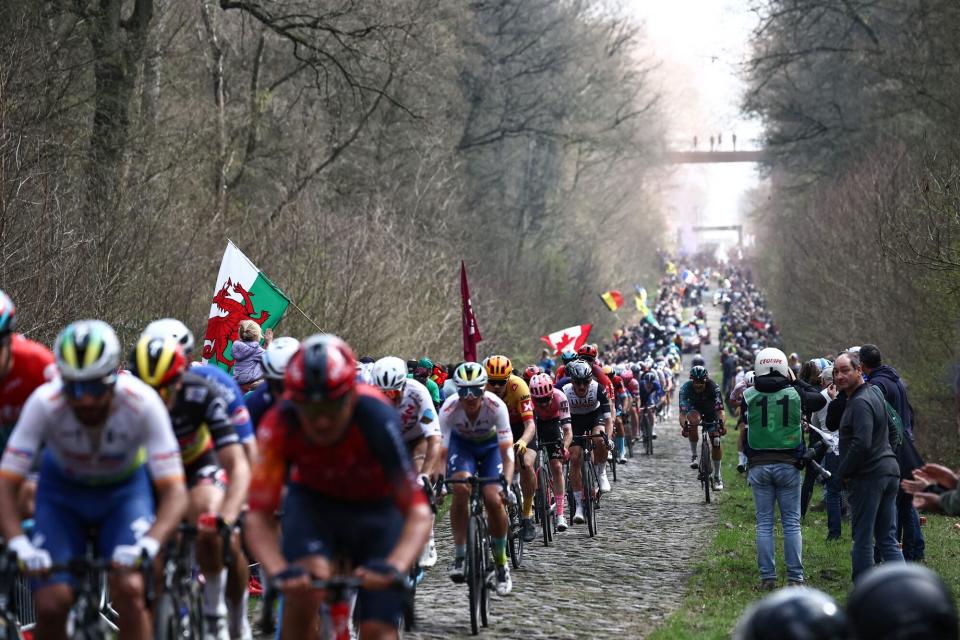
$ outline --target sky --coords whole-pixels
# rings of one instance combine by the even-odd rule
[[[698,149],[709,148],[709,136],[721,134],[723,150],[732,150],[732,134],[737,133],[737,149],[757,148],[761,129],[759,122],[744,119],[738,110],[744,87],[740,69],[749,52],[749,38],[757,18],[749,11],[747,0],[624,0],[624,9],[645,27],[647,51],[659,61],[656,81],[663,94],[671,147],[678,150],[692,150],[694,134],[699,137]],[[676,168],[666,202],[670,224],[674,230],[696,224],[713,225],[735,224],[741,221],[742,196],[759,181],[754,164],[733,164],[682,165]],[[736,239],[735,233],[702,235],[706,239]]]

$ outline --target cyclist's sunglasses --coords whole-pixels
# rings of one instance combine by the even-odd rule
[[[544,397],[537,397],[533,398],[534,402],[538,403],[539,404],[547,404],[552,400],[552,396],[546,396]]]
[[[458,387],[457,391],[459,398],[464,399],[470,397],[476,398],[483,396],[484,391],[483,387]]]
[[[157,392],[165,402],[172,396],[176,394],[177,390],[177,386],[180,380],[179,376],[165,385],[157,388]]]
[[[487,384],[491,386],[498,386],[496,387],[504,386],[506,385],[508,381],[506,380],[488,380]]]
[[[573,380],[571,381],[573,386],[582,387],[589,386],[591,380],[587,379],[589,380]]]
[[[65,394],[73,399],[78,399],[85,396],[100,398],[104,396],[114,388],[114,380],[75,381],[63,381],[63,389]]]
[[[336,414],[342,410],[348,399],[348,394],[340,398],[297,403],[297,407],[300,412],[310,419],[322,416],[327,416]]]
[[[398,399],[402,396],[403,390],[401,389],[386,389],[388,390],[383,390],[383,394],[392,401],[396,401]]]

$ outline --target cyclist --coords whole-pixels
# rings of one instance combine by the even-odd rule
[[[690,469],[698,469],[698,456],[697,452],[698,442],[697,424],[690,424],[687,413],[696,412],[700,415],[702,426],[711,433],[712,457],[714,464],[714,475],[711,483],[715,491],[723,491],[723,486],[720,474],[722,451],[719,438],[726,432],[723,426],[724,418],[724,409],[719,386],[710,379],[706,367],[699,365],[691,367],[689,375],[690,379],[681,387],[679,396],[681,436],[688,438],[691,452]]]
[[[211,383],[219,396],[223,398],[227,406],[227,412],[247,456],[248,465],[252,465],[257,456],[257,443],[254,427],[241,390],[231,374],[215,365],[193,362],[190,368],[190,372],[199,374]],[[246,610],[249,596],[249,565],[242,549],[234,548],[233,562],[228,571],[226,594],[229,606],[229,622],[231,633],[234,637],[248,638],[252,635],[247,616],[238,614]],[[180,321],[170,317],[151,322],[144,330],[143,335],[151,337],[172,337],[181,345],[184,355],[188,361],[192,358],[195,346],[194,334]]]
[[[656,408],[665,400],[665,395],[656,375],[653,371],[648,371],[642,375],[642,381],[639,386],[638,397],[638,405],[642,411],[641,420],[645,418],[649,420],[651,425],[651,435],[652,439],[657,439],[655,414]]]
[[[443,399],[440,388],[432,378],[434,366],[432,360],[426,357],[422,357],[418,361],[414,361],[414,371],[407,376],[414,379],[426,387],[430,395],[435,408],[438,409],[442,405]]]
[[[112,558],[119,569],[138,567],[143,553],[152,559],[183,517],[187,507],[187,495],[179,449],[164,403],[151,388],[131,375],[118,375],[120,345],[112,328],[100,320],[85,320],[70,324],[58,335],[54,351],[60,378],[40,386],[28,399],[0,461],[0,531],[22,563],[30,572],[44,572],[55,564],[84,556],[89,532],[95,528],[98,555]],[[112,604],[119,614],[122,638],[151,638],[150,614],[145,605],[143,577],[139,572],[112,571],[109,582]],[[74,597],[67,573],[42,576],[34,585],[37,616],[35,635],[40,638],[66,638],[67,615]],[[14,499],[19,485],[27,475],[42,445],[35,518],[36,532],[32,543],[23,533]]]
[[[439,423],[429,392],[426,387],[417,381],[406,377],[406,366],[403,360],[389,355],[375,362],[371,374],[375,384],[399,412],[402,437],[412,461],[413,471],[433,483],[443,474],[440,463],[441,435]],[[421,566],[430,567],[436,565],[437,557],[432,528],[431,534],[420,561]]]
[[[4,292],[0,290],[0,451],[4,447],[16,423],[25,402],[33,391],[56,376],[56,367],[53,354],[43,345],[14,332],[17,318],[15,304]],[[31,474],[21,483],[18,501],[22,518],[28,518],[33,512],[32,505],[36,490],[36,474]]]
[[[465,362],[456,369],[453,377],[457,387],[457,395],[446,400],[440,412],[440,419],[443,442],[442,458],[447,460],[447,476],[455,480],[471,476],[512,478],[514,462],[513,438],[506,404],[495,394],[485,391],[487,381],[487,370],[479,363]],[[488,520],[494,559],[496,566],[496,590],[499,595],[507,595],[513,588],[507,560],[507,532],[508,522],[500,486],[493,481],[483,486],[483,499]],[[450,518],[455,547],[455,557],[449,573],[451,579],[456,583],[463,583],[470,489],[467,485],[457,484],[453,488]]]
[[[180,346],[172,337],[158,338],[143,336],[137,342],[130,356],[131,373],[155,389],[164,401],[169,413],[179,445],[189,491],[188,522],[196,527],[203,515],[216,515],[229,527],[238,520],[250,482],[250,469],[239,439],[226,411],[226,403],[209,381],[187,369],[186,360]],[[219,640],[229,640],[230,635],[226,618],[227,606],[225,595],[227,570],[223,564],[224,553],[220,536],[216,528],[198,526],[197,543],[197,562],[204,579],[202,604],[207,636]],[[235,552],[240,552],[238,535],[233,544]],[[245,608],[232,616],[247,614]]]
[[[574,524],[581,524],[585,521],[582,508],[583,492],[582,471],[583,440],[584,436],[596,433],[606,433],[611,422],[610,404],[604,388],[594,379],[590,365],[582,361],[576,361],[567,366],[567,373],[571,380],[563,389],[568,401],[571,415],[572,440],[569,472],[571,487],[575,500]],[[607,461],[607,448],[604,443],[599,443],[594,450],[593,462],[598,468]],[[600,477],[600,491],[609,491],[609,484],[604,475]]]
[[[555,375],[555,382],[558,386],[558,388],[563,388],[561,382],[565,377],[565,367],[577,359],[577,352],[571,349],[565,349],[560,353],[561,363],[557,369]],[[570,380],[566,380],[563,384],[566,384]]]
[[[260,385],[244,396],[244,403],[247,407],[252,422],[254,426],[258,425],[263,416],[283,395],[284,387],[283,378],[289,361],[299,348],[299,340],[286,336],[273,339],[262,356],[261,364],[266,384]]]
[[[540,367],[536,365],[528,365],[524,370],[522,376],[523,380],[529,385],[533,377],[546,371]]]
[[[578,349],[578,358],[588,364],[591,368],[593,377],[604,389],[608,401],[612,412],[615,393],[611,379],[605,374],[601,366],[597,363],[598,351],[595,344],[585,344]],[[608,444],[613,440],[613,422],[612,418],[606,421],[605,432],[608,440],[598,446],[603,452],[603,458],[598,468],[601,489],[608,493],[611,489],[610,484],[607,478],[606,470],[607,452]]]
[[[323,593],[310,588],[310,578],[329,579],[335,572],[334,562],[342,557],[354,566],[354,575],[364,581],[357,600],[360,637],[397,638],[403,593],[389,587],[409,571],[427,539],[431,519],[425,495],[419,488],[401,439],[399,415],[375,388],[356,382],[355,358],[348,344],[333,335],[314,335],[304,341],[286,368],[284,398],[264,415],[258,430],[260,456],[254,465],[245,530],[250,550],[285,594],[280,637],[299,638],[318,626],[318,613]],[[274,522],[284,489],[282,532],[278,535]]]
[[[553,479],[558,531],[564,531],[569,527],[565,518],[565,501],[566,493],[562,461],[567,456],[572,440],[571,419],[568,400],[565,394],[553,386],[553,382],[548,374],[538,374],[532,378],[530,387],[533,400],[538,442],[549,454],[549,462]]]
[[[515,450],[519,457],[522,500],[522,523],[524,540],[529,543],[537,536],[532,520],[533,502],[537,487],[537,480],[534,468],[538,446],[536,428],[533,415],[533,407],[528,386],[522,379],[513,374],[513,368],[510,359],[501,355],[494,355],[484,360],[484,365],[488,376],[487,389],[505,402],[508,410]]]

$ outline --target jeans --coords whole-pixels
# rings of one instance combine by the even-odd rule
[[[824,459],[824,468],[832,473],[832,477],[826,481],[825,492],[826,511],[827,515],[828,537],[837,538],[841,536],[842,509],[841,486],[840,479],[836,473],[839,463],[839,456],[835,453],[827,453]]]
[[[896,504],[897,512],[897,539],[902,540],[904,559],[910,561],[923,561],[925,553],[925,541],[920,526],[919,515],[912,503],[912,495],[904,493],[901,489],[898,493]]]
[[[774,505],[778,503],[784,535],[784,554],[787,567],[787,577],[789,581],[802,582],[804,578],[802,560],[802,541],[800,525],[800,497],[801,487],[800,472],[793,464],[778,463],[749,468],[748,481],[752,489],[756,513],[756,540],[758,564],[762,580],[776,579],[774,544]]]
[[[853,569],[852,574],[854,582],[862,574],[874,566],[874,540],[879,550],[881,559],[885,562],[904,561],[904,557],[899,547],[896,537],[896,501],[899,484],[899,476],[868,476],[847,479],[851,512],[851,524],[853,532],[853,546],[851,552]]]

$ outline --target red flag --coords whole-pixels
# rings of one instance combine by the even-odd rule
[[[482,339],[472,306],[464,262],[461,261],[460,283],[461,287],[462,309],[463,351],[465,361],[477,362],[477,353],[476,346]]]
[[[587,341],[590,332],[592,328],[592,324],[583,324],[567,328],[550,334],[541,338],[545,342],[558,354],[567,349],[575,351]]]

